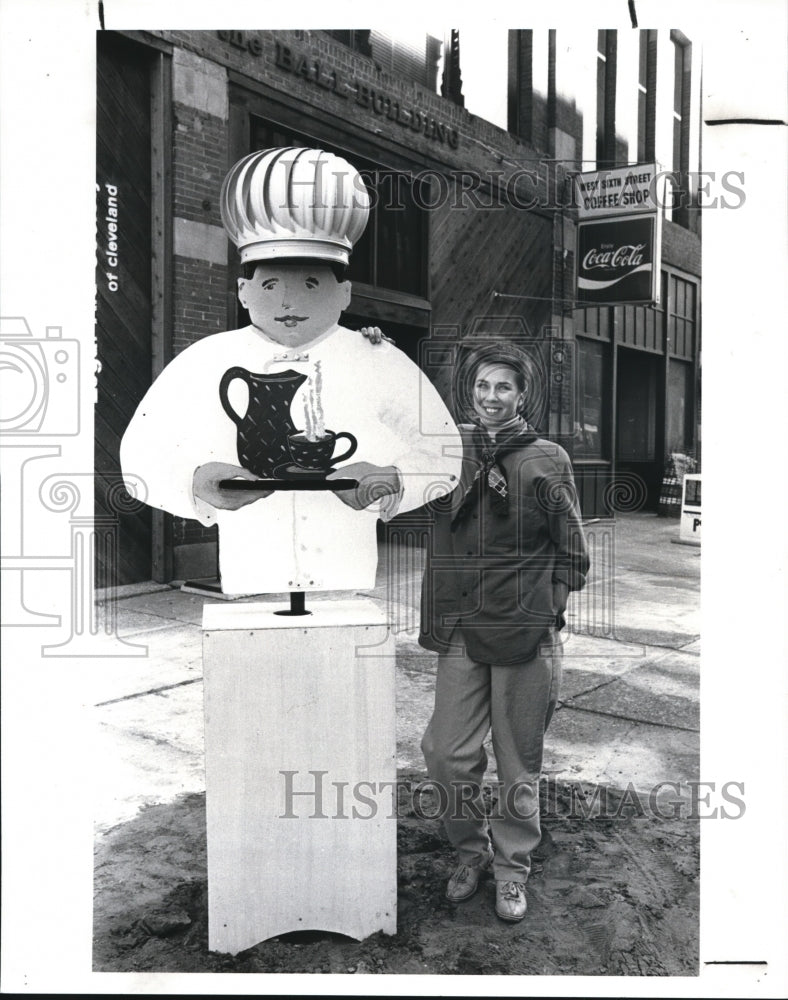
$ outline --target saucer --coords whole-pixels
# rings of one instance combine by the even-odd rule
[[[308,470],[294,464],[285,463],[276,467],[273,474],[276,479],[325,479],[327,475],[336,471],[335,467],[330,467],[324,470]]]

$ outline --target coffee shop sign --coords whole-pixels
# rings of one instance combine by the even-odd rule
[[[384,92],[359,81],[290,46],[275,41],[275,64],[278,69],[299,76],[310,83],[345,100],[352,100],[357,107],[370,110],[382,119],[395,123],[404,129],[454,149],[459,147],[459,132],[428,114],[403,103]],[[263,55],[263,46],[260,38],[247,32],[235,31],[218,31],[219,38],[256,56]]]

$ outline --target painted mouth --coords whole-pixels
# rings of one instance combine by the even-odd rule
[[[275,321],[282,324],[288,328],[294,328],[299,323],[307,320],[309,317],[297,316],[283,316],[279,317],[275,317]]]

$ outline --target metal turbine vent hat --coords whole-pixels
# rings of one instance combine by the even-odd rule
[[[348,265],[352,247],[364,231],[369,216],[369,195],[362,179],[355,168],[342,158],[318,149],[289,147],[259,151],[244,157],[231,168],[223,183],[220,200],[220,208],[223,224],[230,238],[239,250],[242,262],[288,258],[311,258]]]

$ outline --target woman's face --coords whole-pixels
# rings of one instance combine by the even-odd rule
[[[526,394],[518,388],[518,376],[514,369],[504,364],[486,363],[480,365],[476,373],[473,386],[473,403],[475,411],[485,426],[495,428],[511,420],[518,413]]]

